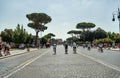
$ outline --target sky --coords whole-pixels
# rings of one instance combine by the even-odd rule
[[[114,22],[112,22],[112,13],[118,14],[117,13],[118,8],[120,8],[120,0],[0,0],[0,32],[7,28],[10,29],[15,29],[18,24],[23,25],[27,32],[32,34],[35,35],[35,30],[27,26],[28,22],[29,24],[30,22],[26,17],[27,14],[36,13],[45,13],[51,17],[52,19],[53,20],[49,23],[44,26],[46,26],[49,28],[46,30],[41,34],[39,32],[39,37],[41,37],[49,33],[52,33],[56,35],[54,38],[61,38],[64,40],[72,35],[67,34],[68,31],[73,30],[80,30],[75,28],[78,23],[85,22],[90,22],[95,24],[97,26],[91,30],[93,30],[97,29],[99,27],[103,29],[108,32],[112,32],[119,33],[119,23],[116,14],[116,21]]]

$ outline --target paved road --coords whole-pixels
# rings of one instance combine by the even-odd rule
[[[105,50],[103,51],[105,52],[101,53],[96,49],[92,48],[94,49],[91,49],[91,51],[89,51],[85,48],[84,50],[82,47],[79,47],[78,50],[80,53],[90,56],[94,58],[96,59],[94,60],[98,60],[102,62],[103,63],[105,63],[109,65],[110,67],[110,65],[120,71],[120,52],[116,50],[116,51],[109,50]]]
[[[120,72],[111,68],[105,66],[99,63],[88,58],[83,56],[84,55],[79,54],[79,52],[78,50],[78,54],[74,54],[73,55],[72,50],[73,49],[69,48],[69,54],[64,54],[64,50],[63,46],[58,46],[57,49],[57,53],[56,55],[52,55],[52,49],[50,49],[39,55],[32,59],[28,61],[23,65],[22,64],[19,68],[12,72],[7,74],[7,75],[3,77],[6,78],[120,78]],[[83,51],[85,51],[84,49]]]
[[[38,57],[36,56],[43,54],[41,53],[48,50],[46,49],[41,49],[43,50],[39,50],[26,53],[25,54],[23,53],[19,55],[14,56],[1,59],[0,60],[0,78],[4,78],[2,77],[5,76],[5,75],[10,73],[17,69],[21,66],[25,64],[24,63],[35,57]]]

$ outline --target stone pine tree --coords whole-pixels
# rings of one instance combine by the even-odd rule
[[[73,35],[76,35],[76,37],[81,34],[82,31],[72,30],[71,30],[67,32],[67,34],[71,34],[73,38]]]
[[[46,24],[50,22],[51,22],[52,18],[51,20],[51,17],[44,13],[30,13],[32,14],[27,14],[26,17],[27,17],[30,22],[31,20],[31,23],[28,23],[28,27],[30,27],[34,29],[36,33],[35,44],[36,48],[38,45],[38,37],[39,39],[38,34],[40,32],[42,32],[48,28],[44,25]]]
[[[108,37],[107,36],[107,35],[106,31],[102,29],[99,27],[98,27],[94,33],[95,33],[95,39],[100,39]]]
[[[76,26],[77,29],[82,29],[84,32],[86,28],[88,30],[95,27],[96,25],[93,23],[91,23],[87,22],[89,23],[85,22],[80,22],[82,23],[78,23]]]
[[[47,34],[50,39],[53,37],[55,37],[55,34],[51,33],[49,33]]]
[[[94,23],[86,22],[80,22],[82,23],[78,23],[76,26],[77,29],[82,29],[83,31],[81,34],[81,36],[84,42],[86,41],[86,34],[85,36],[86,32],[87,32],[92,28],[94,28],[96,25]],[[87,31],[86,31],[86,30],[87,30]]]
[[[43,37],[51,42],[52,42],[52,37],[55,37],[55,34],[51,33],[47,33],[49,34],[43,36]]]
[[[76,37],[77,39],[80,35],[82,31],[72,30],[71,30],[67,32],[67,34],[71,34],[72,38],[68,38],[70,39],[68,40],[73,39],[71,40],[72,42],[76,40]],[[76,36],[73,36],[74,35]]]

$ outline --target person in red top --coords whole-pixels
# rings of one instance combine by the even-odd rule
[[[4,54],[5,56],[10,55],[10,45],[9,44],[5,44],[4,49]]]
[[[7,44],[7,50],[9,56],[10,54],[10,46],[11,45]]]
[[[120,50],[120,44],[119,42],[118,47]]]

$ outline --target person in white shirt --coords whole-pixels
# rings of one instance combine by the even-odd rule
[[[91,46],[91,44],[88,44],[87,47],[90,52]]]
[[[101,43],[97,46],[99,46],[99,51],[103,52],[103,44]]]
[[[57,44],[54,43],[53,46],[54,56],[56,54],[56,50]]]
[[[74,41],[73,46],[73,51],[75,55],[76,53],[76,51],[77,45]]]

